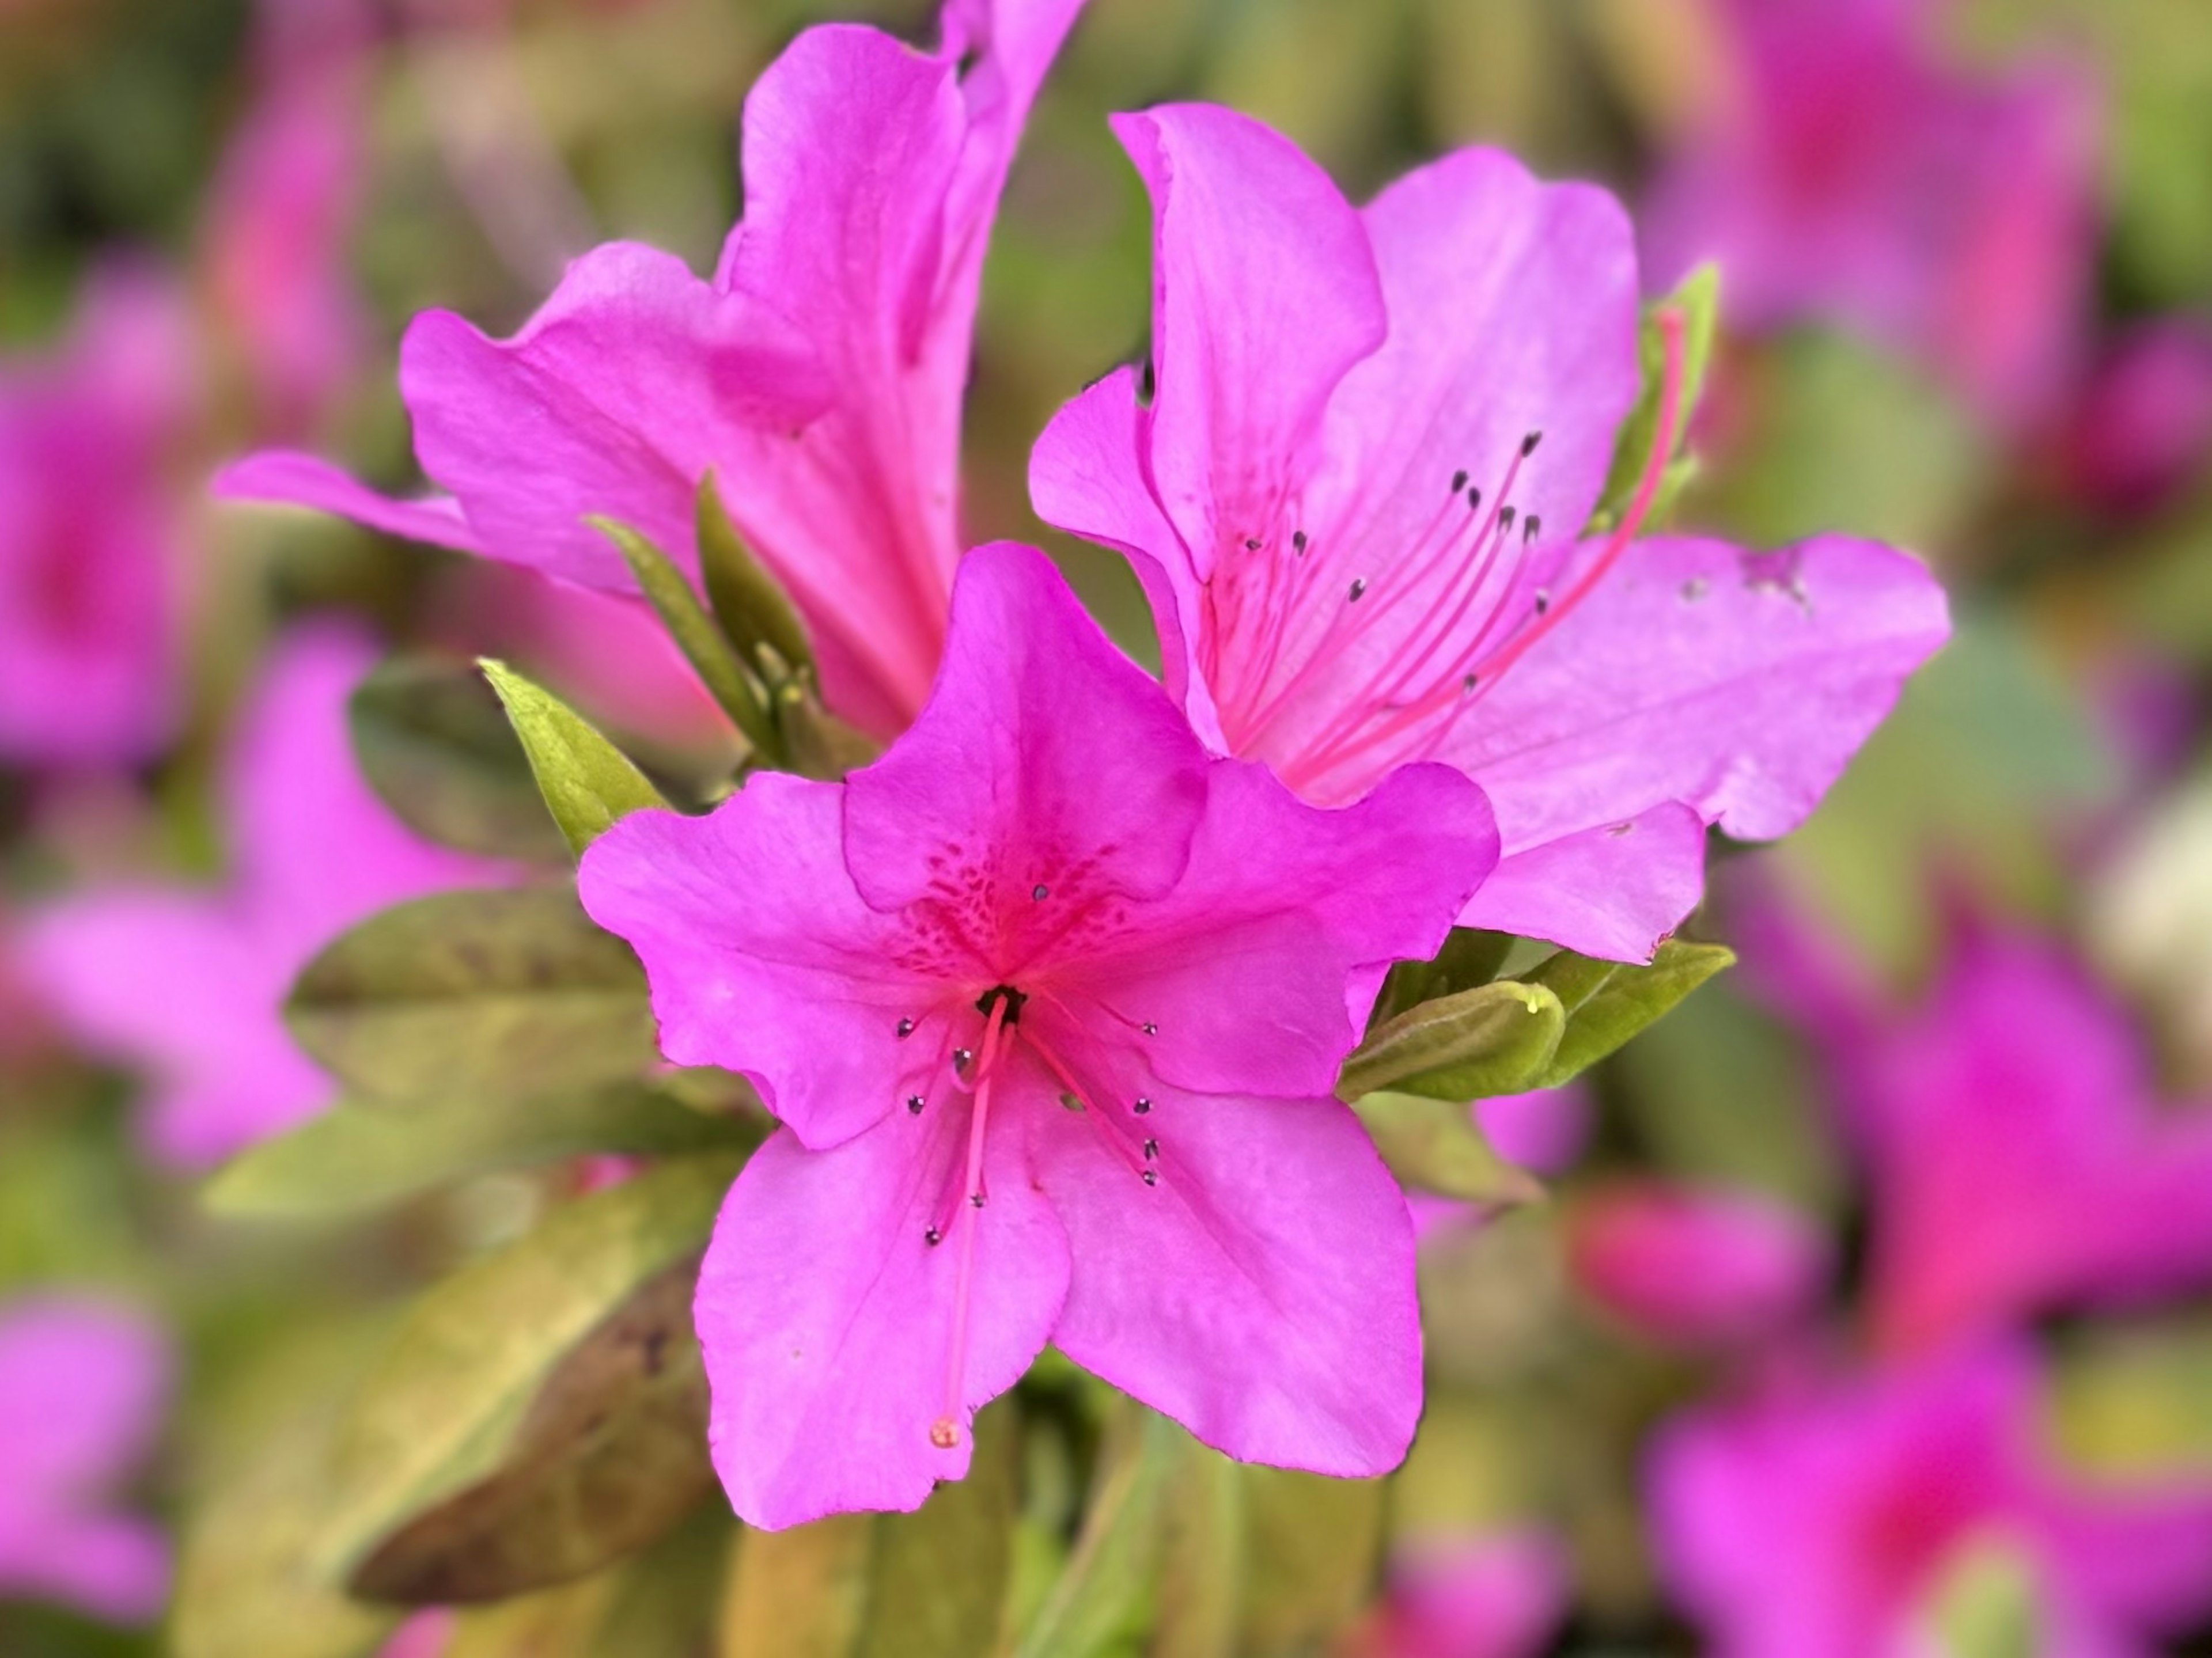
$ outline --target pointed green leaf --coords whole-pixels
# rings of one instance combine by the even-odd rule
[[[1124,1401],[1109,1426],[1079,1533],[1059,1581],[1015,1648],[1018,1658],[1091,1658],[1115,1649],[1146,1611],[1159,1570],[1163,1542],[1161,1519],[1168,1483],[1188,1436],[1174,1424],[1133,1401]]]
[[[567,848],[558,826],[548,817],[528,759],[497,697],[479,675],[462,664],[402,658],[380,665],[353,692],[348,705],[354,752],[364,778],[401,821],[426,838],[474,854],[556,862]]]
[[[521,744],[544,803],[574,853],[580,853],[611,824],[632,811],[667,807],[667,802],[633,762],[587,722],[551,695],[500,662],[485,658],[478,665],[497,694]]]
[[[230,1218],[325,1223],[350,1219],[447,1184],[489,1171],[536,1165],[585,1154],[671,1155],[757,1144],[765,1120],[703,1114],[642,1083],[619,1083],[598,1090],[536,1098],[477,1094],[397,1111],[388,1105],[342,1101],[295,1128],[253,1146],[223,1168],[203,1190],[203,1200],[212,1212]]]
[[[1419,1005],[1486,984],[1498,977],[1518,940],[1512,934],[1454,926],[1437,956],[1426,963],[1400,963],[1390,970],[1370,1020],[1370,1029]]]
[[[876,758],[880,748],[871,739],[825,709],[811,687],[792,681],[777,692],[776,714],[778,726],[792,768],[801,775],[824,780],[836,780]]]
[[[1335,1637],[1372,1596],[1379,1572],[1388,1485],[1381,1479],[1340,1479],[1277,1468],[1243,1467],[1246,1509],[1250,1517],[1243,1637],[1238,1650],[1252,1658],[1283,1658],[1334,1650]]]
[[[754,557],[728,516],[712,471],[702,477],[696,498],[696,530],[705,589],[716,619],[744,661],[759,665],[761,647],[766,646],[793,672],[813,679],[816,667],[811,645],[799,614],[781,586]]]
[[[1526,1090],[1551,1061],[1565,1023],[1564,1010],[1552,990],[1505,980],[1419,1005],[1374,1030],[1346,1062],[1337,1087],[1340,1097],[1351,1101],[1389,1090],[1458,1102]]]
[[[1544,1190],[1534,1177],[1501,1158],[1484,1138],[1467,1103],[1402,1093],[1380,1092],[1358,1099],[1354,1108],[1392,1173],[1402,1186],[1476,1205],[1488,1212],[1519,1206],[1540,1199]]]
[[[639,531],[616,521],[596,518],[587,521],[616,545],[653,610],[707,689],[758,754],[771,757],[780,752],[765,694],[708,612],[689,580],[661,550]]]
[[[481,1095],[513,1099],[546,1097],[636,1078],[659,1060],[653,1023],[642,972],[626,944],[593,926],[566,886],[441,893],[386,909],[341,935],[302,970],[284,1010],[288,1025],[301,1045],[361,1099],[405,1104]]]
[[[1701,397],[1717,333],[1720,292],[1719,267],[1708,263],[1690,272],[1673,293],[1647,305],[1638,342],[1643,386],[1638,402],[1619,430],[1609,476],[1589,527],[1593,533],[1612,529],[1626,511],[1648,467],[1656,440],[1665,358],[1664,343],[1655,321],[1657,313],[1671,309],[1683,319],[1683,380],[1674,454],[1669,457],[1647,525],[1663,525],[1679,492],[1694,472],[1694,466],[1680,456]]]
[[[1735,962],[1734,954],[1723,946],[1668,939],[1647,967],[1598,962],[1562,950],[1529,974],[1529,982],[1553,992],[1566,1011],[1566,1027],[1542,1075],[1528,1086],[1553,1087],[1561,1084],[1614,1052],[1686,998],[1693,989]]]
[[[690,1315],[698,1255],[738,1163],[712,1155],[669,1163],[558,1209],[525,1238],[436,1285],[417,1303],[355,1399],[334,1459],[336,1484],[317,1553],[356,1595],[420,1604],[494,1600],[579,1576],[651,1542],[708,1494],[714,1483],[705,1446],[706,1385]]]

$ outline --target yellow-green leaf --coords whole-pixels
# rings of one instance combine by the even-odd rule
[[[529,761],[496,694],[464,663],[405,658],[380,665],[355,689],[349,701],[349,722],[355,755],[363,776],[398,817],[428,839],[476,854],[556,862],[567,849],[564,836],[546,813]]]
[[[1650,965],[1637,966],[1596,961],[1562,950],[1529,974],[1529,983],[1551,990],[1565,1011],[1566,1025],[1546,1069],[1529,1086],[1557,1087],[1614,1052],[1736,959],[1724,946],[1669,940],[1661,946]]]
[[[589,522],[616,545],[653,610],[707,689],[758,754],[773,756],[780,751],[764,692],[701,601],[690,582],[662,550],[640,532],[614,520],[594,519]]]
[[[1387,1091],[1364,1096],[1354,1107],[1394,1176],[1405,1187],[1473,1204],[1492,1212],[1540,1200],[1544,1189],[1533,1176],[1500,1158],[1482,1135],[1467,1103]]]
[[[1543,986],[1506,981],[1490,983],[1418,1005],[1374,1030],[1345,1063],[1338,1085],[1339,1096],[1352,1102],[1386,1090],[1455,1102],[1524,1090],[1552,1060],[1565,1023],[1559,997]]]
[[[668,803],[634,763],[592,726],[558,699],[498,661],[484,658],[478,664],[498,695],[520,739],[542,798],[572,850],[579,854],[614,822],[633,811],[667,807]]]
[[[783,589],[747,549],[727,513],[711,471],[702,479],[696,502],[696,533],[705,590],[715,618],[743,658],[757,665],[763,645],[792,672],[812,677],[815,667],[811,645],[798,611]]]

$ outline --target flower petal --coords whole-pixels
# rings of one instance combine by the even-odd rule
[[[1946,640],[1949,629],[1943,592],[1917,560],[1877,544],[1827,536],[1772,555],[1751,555],[1714,541],[1663,539],[1641,543],[1458,723],[1440,756],[1480,780],[1496,805],[1507,855],[1607,823],[1635,817],[1662,800],[1682,800],[1738,839],[1771,839],[1801,823],[1895,700],[1902,681]]]
[[[807,1151],[787,1133],[773,1135],[751,1158],[726,1199],[703,1266],[695,1312],[714,1397],[710,1437],[715,1465],[737,1512],[749,1524],[773,1530],[843,1510],[918,1509],[937,1481],[964,1475],[971,1452],[968,1433],[950,1450],[932,1444],[930,1427],[943,1414],[960,1241],[956,1233],[933,1249],[924,1230],[945,1224],[947,1195],[957,1209],[967,1114],[935,1110],[913,1119],[901,1113],[829,1152]],[[963,1408],[971,1412],[1018,1381],[1046,1343],[1067,1291],[1069,1242],[1030,1178],[1014,1118],[994,1115],[985,1151],[989,1206],[963,1218],[976,1228]]]
[[[1402,1459],[1421,1408],[1421,1335],[1414,1287],[1414,1236],[1406,1203],[1350,1109],[1332,1099],[1257,1099],[1162,1090],[1146,1125],[1157,1125],[1158,1184],[1147,1187],[1081,1113],[1035,1113],[1036,1179],[1065,1226],[1076,1266],[1053,1341],[1073,1360],[1180,1422],[1203,1441],[1238,1459],[1353,1478],[1383,1473]],[[1089,1061],[1133,1091],[1139,1069],[1097,1049]]]
[[[622,818],[587,849],[579,869],[579,896],[593,920],[630,943],[646,966],[665,1055],[680,1065],[712,1065],[746,1073],[803,1145],[819,1150],[843,1142],[873,1124],[909,1093],[928,1092],[944,1063],[945,1031],[927,1020],[944,987],[910,967],[907,924],[868,908],[848,873],[842,847],[840,787],[777,774],[760,774],[704,818],[649,811]],[[898,1023],[915,1018],[917,1029],[902,1040]]]
[[[969,937],[996,928],[1009,912],[1034,910],[1033,944],[1066,936],[1068,920],[1115,900],[1158,897],[1182,876],[1206,793],[1208,757],[1161,688],[1114,647],[1042,553],[1003,543],[971,552],[962,565],[946,653],[927,707],[891,751],[846,781],[845,840],[853,880],[869,903],[885,911],[928,898]]]
[[[415,499],[393,499],[368,487],[339,468],[315,456],[294,451],[270,450],[257,452],[221,471],[212,483],[216,497],[237,501],[299,506],[350,519],[378,532],[466,552],[484,553],[488,550],[451,495],[434,495]]]
[[[1706,828],[1695,808],[1665,800],[1633,817],[1540,842],[1505,858],[1462,910],[1459,925],[1516,933],[1603,959],[1644,963],[1697,905],[1703,890]]]

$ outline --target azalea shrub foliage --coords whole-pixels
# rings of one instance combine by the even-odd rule
[[[1682,0],[1677,4],[951,0],[864,17],[682,0],[16,3],[0,16],[0,1651],[286,1658],[1269,1657],[2082,1658],[2212,1650],[2212,835],[2197,750],[2212,528],[2212,24],[2146,0]]]

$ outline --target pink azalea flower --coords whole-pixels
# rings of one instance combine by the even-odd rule
[[[59,900],[30,926],[26,964],[64,1024],[91,1049],[145,1069],[153,1084],[144,1134],[154,1154],[172,1164],[204,1167],[315,1113],[331,1098],[331,1082],[289,1040],[277,1011],[297,970],[339,931],[385,906],[433,890],[505,878],[503,867],[424,844],[392,817],[356,773],[346,726],[345,699],[376,658],[373,641],[349,628],[324,622],[301,625],[271,653],[230,750],[224,799],[233,856],[232,874],[217,890],[112,885]]]
[[[1502,153],[1466,149],[1410,174],[1359,211],[1289,142],[1241,115],[1184,105],[1117,118],[1117,131],[1152,191],[1155,216],[1154,396],[1143,402],[1134,370],[1113,373],[1060,412],[1032,457],[1031,496],[1047,521],[1129,554],[1153,601],[1169,683],[1212,747],[1270,764],[1301,796],[1324,805],[1357,799],[1398,765],[1433,757],[1474,776],[1496,804],[1506,858],[1461,919],[1619,959],[1644,959],[1698,900],[1706,823],[1751,839],[1783,834],[1807,813],[1948,628],[1941,591],[1911,558],[1866,543],[1827,537],[1765,557],[1690,538],[1629,544],[1657,487],[1650,475],[1616,534],[1581,542],[1638,386],[1636,268],[1628,223],[1613,198],[1586,185],[1542,186]],[[1669,372],[1666,428],[1679,427],[1678,374]]]
[[[2000,79],[1980,77],[1944,62],[1925,0],[1714,0],[1729,56],[1720,70],[1727,94],[1707,106],[1655,185],[1646,221],[1653,275],[1666,282],[1705,258],[1720,262],[1731,319],[1758,329],[1816,316],[1844,322],[1934,365],[2003,427],[2031,421],[2063,392],[2084,323],[2096,242],[2094,98],[2075,65],[2039,64]]]
[[[110,1622],[135,1624],[155,1617],[166,1598],[169,1565],[167,1542],[153,1524],[109,1510],[110,1499],[155,1439],[169,1394],[171,1357],[161,1333],[142,1316],[102,1302],[57,1296],[19,1300],[0,1309],[0,1594],[57,1599]]]
[[[2212,452],[2212,326],[2190,317],[2169,317],[2138,325],[2123,334],[2106,351],[2065,416],[2058,449],[2060,469],[2071,489],[2092,505],[2114,515],[2140,514],[2168,504],[2203,471]]]
[[[1573,1271],[1584,1292],[1638,1331],[1662,1342],[1692,1346],[1732,1345],[1775,1332],[1812,1308],[1833,1265],[1826,1241],[1802,1212],[1753,1192],[1646,1181],[1616,1182],[1583,1197],[1571,1217],[1570,1248]]]
[[[576,261],[547,305],[513,339],[495,343],[447,312],[417,318],[403,344],[400,379],[423,470],[447,494],[421,501],[388,501],[309,456],[268,452],[230,470],[220,487],[232,496],[292,501],[346,514],[385,531],[502,559],[590,587],[631,590],[621,557],[584,519],[596,513],[629,522],[696,572],[692,498],[709,469],[746,540],[789,588],[810,625],[831,706],[878,735],[896,732],[922,704],[941,646],[956,559],[959,423],[981,265],[998,197],[1028,106],[1081,0],[949,0],[938,52],[921,54],[872,29],[836,24],[805,31],[763,76],[747,100],[743,144],[747,203],[712,281],[699,281],[676,258],[637,245],[610,244]]]
[[[1939,1364],[1706,1408],[1676,1423],[1662,1436],[1650,1471],[1652,1515],[1662,1572],[1682,1606],[1711,1637],[1713,1658],[1913,1658],[1929,1651],[1927,1622],[1944,1577],[1978,1546],[2020,1551],[2033,1572],[2045,1625],[2037,1651],[2046,1658],[2127,1658],[2156,1650],[2150,1637],[2212,1607],[2212,1490],[2200,1479],[2185,1486],[2133,1491],[2094,1489],[2055,1465],[2039,1442],[2037,1370],[2025,1353],[2009,1351],[1955,1355]]]
[[[153,270],[111,263],[88,282],[70,336],[52,356],[0,363],[0,761],[37,765],[130,763],[151,756],[169,738],[179,714],[178,653],[185,553],[181,521],[166,473],[194,396],[197,371],[181,299]]]
[[[2057,947],[2030,937],[1968,926],[1925,1001],[1908,1010],[1887,1007],[1828,942],[1771,916],[1754,927],[1746,955],[1755,978],[1805,1022],[1828,1053],[1850,1134],[1869,1169],[1872,1214],[1866,1297],[1875,1339],[1886,1349],[1911,1349],[2002,1329],[2026,1316],[2053,1309],[2128,1304],[2212,1281],[2212,1108],[2174,1109],[2159,1099],[2146,1047],[2124,1012]]]
[[[374,39],[374,20],[359,0],[261,0],[254,52],[258,86],[253,103],[229,139],[205,212],[204,255],[212,297],[244,355],[264,433],[292,434],[309,429],[360,372],[370,337],[368,320],[349,276],[349,247],[363,191],[367,135],[365,57]]]
[[[1558,1540],[1541,1532],[1520,1531],[1481,1537],[1429,1539],[1396,1552],[1382,1601],[1344,1643],[1343,1658],[1538,1658],[1565,1618],[1570,1604],[1567,1561]]]
[[[1041,554],[999,544],[963,561],[944,666],[920,720],[880,761],[836,785],[763,774],[705,819],[651,811],[625,818],[591,847],[580,871],[585,907],[644,961],[668,1059],[743,1071],[783,1122],[736,1181],[708,1248],[696,1310],[714,1391],[713,1454],[737,1511],[750,1524],[779,1527],[847,1509],[910,1509],[968,1466],[971,1412],[1015,1382],[1047,1342],[1233,1456],[1341,1475],[1377,1474],[1402,1456],[1420,1408],[1420,1342],[1407,1204],[1333,1084],[1389,960],[1431,951],[1495,853],[1495,829],[1480,793],[1443,768],[1410,768],[1358,806],[1332,813],[1302,805],[1261,768],[1209,758],[1164,691],[1109,646]]]

